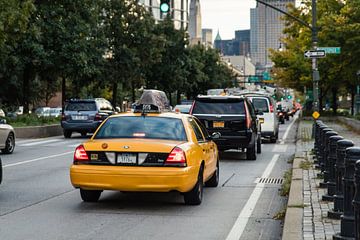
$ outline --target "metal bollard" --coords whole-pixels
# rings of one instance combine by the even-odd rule
[[[355,175],[354,179],[355,183],[355,195],[353,201],[354,212],[355,218],[355,239],[358,240],[360,239],[360,159],[356,162],[355,171]]]
[[[323,126],[324,126],[324,124],[321,120],[317,120],[316,122],[315,129],[315,133],[314,146],[314,150],[315,156],[314,163],[316,164],[320,163],[318,161],[319,143],[320,127]]]
[[[326,133],[328,132],[332,132],[334,131],[330,128],[326,128],[322,129],[321,135],[320,148],[321,146],[320,153],[320,168],[323,175],[325,181],[325,175],[324,173],[326,169],[325,168],[326,161],[327,157],[327,145],[326,141],[327,141],[326,137]],[[327,186],[326,182],[327,180],[326,178],[326,181],[320,182],[319,187],[322,188],[326,188]]]
[[[352,141],[344,139],[337,142],[336,151],[336,156],[337,154],[335,166],[336,167],[335,172],[335,178],[336,188],[334,198],[334,207],[332,211],[328,211],[328,217],[335,219],[340,219],[340,217],[343,213],[343,198],[344,200],[343,191],[343,178],[345,171],[345,157],[346,149],[355,145]]]
[[[325,164],[326,170],[324,173],[324,182],[326,181],[327,189],[328,189],[327,194],[322,196],[322,200],[327,201],[333,201],[334,199],[334,195],[336,191],[335,176],[335,162],[337,157],[336,154],[336,149],[337,143],[338,141],[343,139],[344,138],[338,135],[334,135],[329,137],[327,151],[328,149],[328,155],[327,160]],[[330,132],[325,133],[328,134],[332,132]],[[328,176],[326,180],[325,176]]]
[[[347,238],[354,239],[355,235],[355,222],[354,209],[352,203],[354,196],[355,191],[354,182],[355,165],[356,161],[360,159],[360,147],[351,147],[346,149],[345,162],[345,174],[343,179],[344,183],[344,212],[341,216],[341,232],[333,236],[333,239],[342,239]]]
[[[321,164],[322,158],[321,160],[322,156],[323,149],[322,142],[322,137],[324,129],[328,130],[328,131],[332,130],[325,125],[323,125],[319,127],[318,143],[318,147],[317,158],[318,159],[320,164]]]

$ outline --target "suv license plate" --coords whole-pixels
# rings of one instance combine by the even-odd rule
[[[72,119],[75,120],[86,120],[89,118],[87,116],[83,115],[72,115]]]
[[[136,164],[137,156],[137,154],[133,153],[120,153],[122,154],[118,154],[117,161],[118,163],[129,164]]]
[[[213,127],[216,128],[224,128],[224,122],[220,121],[214,121],[213,123]]]

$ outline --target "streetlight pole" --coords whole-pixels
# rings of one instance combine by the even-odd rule
[[[269,4],[262,0],[257,0],[255,1],[273,9],[293,19],[311,30],[312,36],[312,46],[314,50],[317,50],[318,39],[317,32],[317,24],[316,26],[317,18],[317,4],[316,0],[312,0],[312,25],[310,25],[304,21],[270,4]],[[320,80],[320,75],[318,69],[317,59],[316,58],[312,58],[312,68],[313,90],[313,111],[319,111],[319,95],[318,84]]]

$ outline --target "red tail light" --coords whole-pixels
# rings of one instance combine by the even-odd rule
[[[94,119],[94,121],[98,121],[102,120],[102,118],[100,114],[98,113],[96,113]]]
[[[85,161],[89,161],[88,155],[87,154],[85,150],[83,145],[78,146],[75,150],[74,157],[74,163],[77,162]]]
[[[61,117],[61,120],[64,121],[66,120],[66,115],[63,113]]]
[[[274,112],[274,107],[271,103],[270,107],[270,111],[271,113]]]
[[[250,114],[247,107],[245,103],[244,103],[246,115],[246,125],[247,129],[250,129],[251,127],[251,119]]]
[[[171,152],[168,157],[166,161],[165,160],[165,165],[172,166],[186,166],[186,157],[184,152],[181,148],[175,147]]]

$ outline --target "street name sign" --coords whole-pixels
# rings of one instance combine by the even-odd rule
[[[324,50],[326,54],[340,54],[341,52],[341,47],[318,47],[317,50]]]
[[[321,58],[326,57],[326,52],[323,50],[308,50],[304,52],[304,56],[307,58]]]

